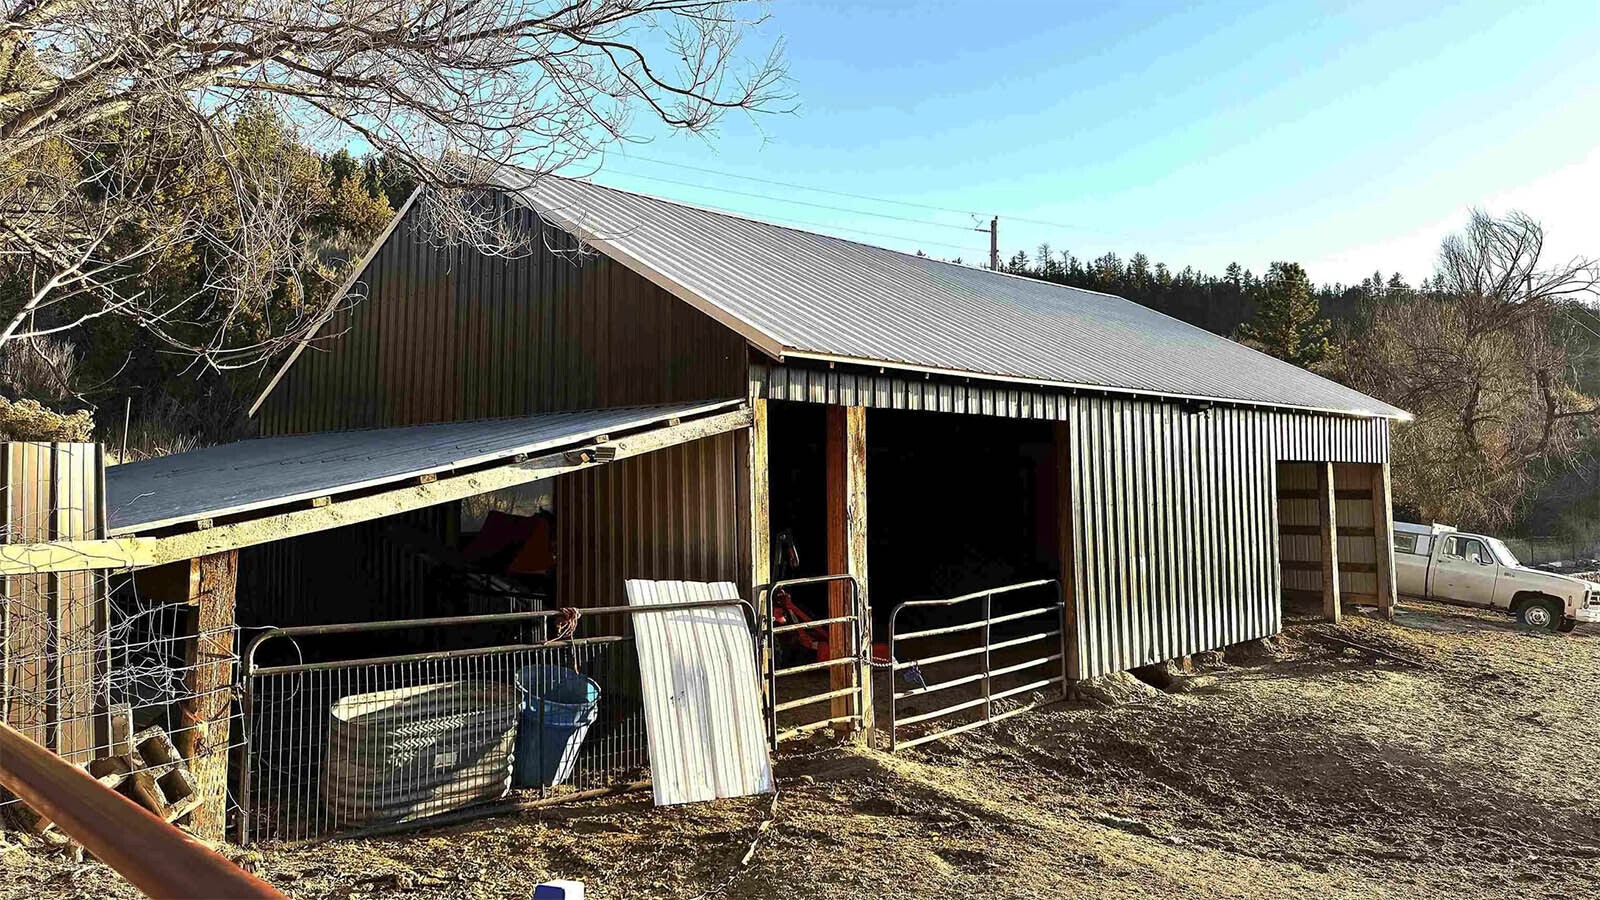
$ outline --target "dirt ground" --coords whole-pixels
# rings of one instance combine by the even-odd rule
[[[1586,626],[1570,635],[1527,634],[1498,616],[1406,603],[1393,624],[1350,615],[1341,627],[1294,623],[1272,647],[1232,650],[1191,693],[1142,693],[1116,706],[1079,702],[1048,706],[997,725],[899,754],[801,744],[778,759],[779,796],[656,810],[639,794],[398,836],[232,853],[239,861],[298,897],[526,898],[539,880],[582,879],[593,898],[645,898],[1154,897],[1600,897],[1600,802],[1591,780],[1600,739],[1600,630]],[[127,898],[134,891],[102,866],[0,835],[0,898]],[[1382,650],[1382,656],[1340,645],[1325,635]]]

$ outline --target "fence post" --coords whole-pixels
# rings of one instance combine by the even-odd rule
[[[992,681],[991,677],[992,667],[992,604],[993,594],[988,593],[984,595],[983,613],[984,617],[983,638],[984,645],[983,662],[983,689],[984,701],[983,708],[985,721],[992,720]]]
[[[140,593],[164,603],[186,605],[192,622],[184,641],[184,699],[180,702],[173,737],[178,753],[186,760],[202,799],[189,822],[200,837],[220,841],[225,834],[232,698],[235,618],[238,559],[237,549],[143,570],[136,577]]]

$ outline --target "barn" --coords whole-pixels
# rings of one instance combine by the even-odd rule
[[[325,716],[351,695],[510,679],[547,656],[594,679],[607,698],[639,693],[622,590],[627,579],[731,582],[758,621],[770,741],[833,728],[907,747],[1017,714],[1083,680],[1275,634],[1296,602],[1336,619],[1346,603],[1394,606],[1388,430],[1404,411],[1125,299],[907,254],[578,181],[510,175],[490,203],[525,240],[517,251],[491,255],[434,239],[414,196],[351,276],[364,300],[337,310],[277,371],[251,410],[260,438],[105,469],[102,498],[91,474],[73,552],[24,542],[0,555],[9,575],[59,579],[76,568],[138,571],[109,601],[173,596],[193,606],[185,696],[165,703],[168,727],[244,753],[198,774],[213,797],[240,796],[247,828],[299,837],[345,825],[326,797],[296,809],[285,798],[328,790]],[[574,797],[638,777],[643,729],[626,704],[603,714],[565,786]],[[235,661],[245,709],[230,741],[228,695]],[[84,747],[106,733],[98,706]]]
[[[1404,413],[1377,400],[1121,298],[923,258],[569,179],[508,183],[507,214],[538,236],[535,252],[507,259],[436,247],[404,213],[359,274],[370,296],[327,324],[328,338],[290,359],[256,406],[262,434],[281,435],[656,404],[741,400],[751,412],[750,427],[554,483],[560,563],[556,589],[564,605],[609,604],[626,576],[727,578],[749,590],[773,580],[774,534],[799,549],[791,575],[853,574],[880,631],[892,606],[1041,579],[1059,579],[1068,612],[1067,678],[1088,678],[1278,632],[1285,596],[1328,594],[1389,608],[1394,591],[1388,552],[1388,427]],[[297,601],[327,608],[302,581]],[[1325,582],[1323,563],[1345,565]]]

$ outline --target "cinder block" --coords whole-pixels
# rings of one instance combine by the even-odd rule
[[[133,768],[132,762],[124,755],[97,758],[88,765],[89,773],[107,787],[114,790],[124,782],[131,772]]]
[[[130,756],[134,751],[132,706],[128,704],[114,704],[108,709],[110,756]]]
[[[133,771],[124,784],[124,791],[143,806],[158,815],[163,815],[169,803],[162,789],[160,779],[165,773],[164,768],[141,768]]]
[[[181,758],[169,735],[156,725],[141,731],[132,738],[135,750],[146,766],[159,766],[179,762]]]

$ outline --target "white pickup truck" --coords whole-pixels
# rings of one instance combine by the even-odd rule
[[[1568,632],[1580,623],[1600,622],[1600,583],[1538,570],[1521,565],[1501,540],[1483,535],[1461,533],[1448,526],[1394,522],[1396,589],[1401,595],[1507,612],[1529,628]]]

